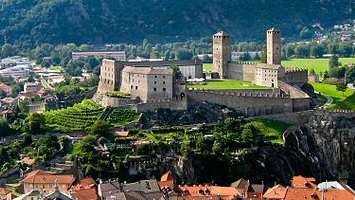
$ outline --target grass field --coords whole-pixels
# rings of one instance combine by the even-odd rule
[[[207,71],[213,71],[213,64],[211,63],[206,63],[204,64],[203,65],[203,69]]]
[[[329,69],[329,59],[325,58],[320,58],[316,59],[296,59],[286,60],[282,61],[282,65],[285,67],[303,68],[309,70],[313,68],[318,75],[320,72],[323,72]],[[339,60],[343,65],[346,64],[354,62],[355,64],[355,58],[340,58]]]
[[[344,96],[342,92],[336,90],[336,86],[334,85],[319,83],[309,83],[314,87],[315,91],[321,92],[326,94],[333,98],[334,100],[333,104],[331,104],[329,108],[355,110],[355,95],[353,90],[349,89],[346,90],[346,92],[344,92]]]
[[[283,141],[282,135],[288,128],[292,126],[292,124],[287,123],[278,121],[264,119],[260,119],[258,120],[252,121],[242,126],[247,127],[251,125],[255,127],[258,131],[257,135],[265,137],[273,143],[282,143]]]
[[[208,89],[221,89],[219,90],[226,89],[269,89],[269,87],[253,85],[250,81],[232,80],[207,80],[205,85],[189,85],[188,88]]]

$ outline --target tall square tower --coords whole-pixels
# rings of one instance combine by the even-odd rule
[[[273,29],[267,30],[267,64],[272,65],[281,65],[281,46],[282,48],[281,39],[281,32],[275,28],[271,28]]]
[[[227,77],[227,70],[228,64],[231,59],[231,40],[230,35],[222,31],[221,31],[213,35],[213,61],[214,71],[219,73],[220,78],[222,78],[222,79]]]

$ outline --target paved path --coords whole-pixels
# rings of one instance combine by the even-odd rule
[[[320,94],[321,95],[327,99],[327,102],[323,105],[319,107],[321,108],[326,108],[330,106],[334,101],[333,98],[328,95],[324,94],[325,93],[315,92],[316,94]]]

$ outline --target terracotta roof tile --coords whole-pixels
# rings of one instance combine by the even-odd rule
[[[37,170],[28,174],[22,181],[25,183],[32,183],[39,184],[48,183],[52,183],[54,184],[56,179],[57,179],[59,184],[67,184],[71,185],[74,181],[75,179],[73,175],[57,175],[51,174],[45,171],[41,170]]]
[[[7,189],[3,188],[0,188],[0,195],[6,195],[10,193],[11,193],[11,191]]]
[[[273,199],[283,199],[286,195],[288,188],[285,187],[279,184],[267,190],[263,196],[264,198]]]

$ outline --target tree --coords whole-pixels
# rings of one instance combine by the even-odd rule
[[[310,68],[309,75],[313,75],[316,74],[314,69],[312,68],[311,70]]]
[[[170,67],[172,70],[173,68],[173,76],[175,80],[180,80],[182,77],[182,72],[181,72],[179,67],[175,65]]]
[[[342,82],[343,83],[340,83],[336,85],[336,89],[337,91],[341,91],[343,96],[344,96],[344,94],[345,90],[346,92],[347,86],[346,84]]]
[[[4,44],[1,49],[1,57],[7,57],[14,56],[16,53],[15,49],[12,45],[8,44]]]
[[[33,113],[26,119],[27,123],[25,125],[27,131],[31,134],[43,134],[45,131],[45,117],[43,114],[37,113]]]
[[[179,50],[177,53],[176,58],[177,56],[177,60],[191,60],[193,56],[192,52],[184,50]]]
[[[332,55],[329,60],[329,68],[331,68],[338,67],[340,64],[338,60],[339,59],[337,55]]]
[[[94,135],[98,135],[103,137],[107,137],[110,129],[110,125],[105,121],[101,120],[97,120],[91,129],[89,133],[89,134]]]
[[[14,131],[11,129],[7,121],[8,120],[2,119],[0,119],[0,137],[3,137],[13,134]]]
[[[246,142],[250,142],[253,138],[253,133],[251,129],[249,128],[245,128],[242,130],[241,139]]]

